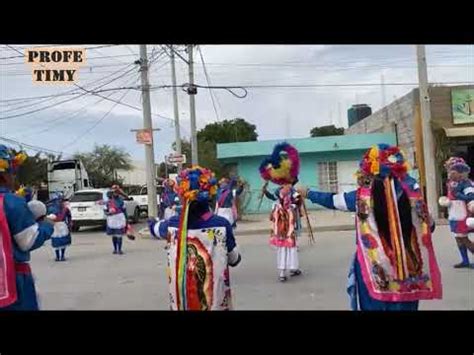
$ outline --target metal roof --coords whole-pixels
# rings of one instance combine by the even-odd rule
[[[247,142],[217,144],[217,159],[225,159],[247,157],[263,156],[271,154],[273,148],[275,144],[285,141],[295,146],[301,154],[329,152],[353,150],[365,150],[375,144],[383,143],[390,144],[396,144],[396,138],[394,133],[375,133],[373,134],[358,134],[318,137],[313,138],[291,139],[271,140]]]

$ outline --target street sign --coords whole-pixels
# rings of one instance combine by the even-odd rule
[[[186,162],[186,155],[184,154],[179,155],[177,154],[173,154],[171,155],[166,157],[168,164],[185,164]]]
[[[153,140],[152,131],[149,129],[141,129],[136,131],[136,139],[137,143],[142,144],[151,145],[153,144]]]

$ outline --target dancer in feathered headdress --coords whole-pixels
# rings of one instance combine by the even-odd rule
[[[357,251],[351,268],[349,292],[353,309],[372,310],[418,310],[418,300],[438,299],[442,297],[441,277],[434,253],[431,237],[434,226],[416,181],[408,175],[408,165],[399,147],[380,144],[369,149],[361,160],[358,175],[358,190],[346,193],[327,193],[300,187],[301,194],[313,202],[328,208],[356,212],[357,242]]]
[[[440,197],[439,204],[444,207],[448,207],[449,217],[449,224],[452,235],[455,237],[462,261],[454,266],[454,268],[467,268],[472,267],[469,261],[468,250],[474,254],[474,243],[469,240],[468,234],[474,232],[474,222],[473,217],[469,218],[470,215],[474,216],[474,184],[469,178],[470,168],[462,158],[456,157],[452,157],[444,163],[448,174],[447,189],[447,196]]]
[[[272,223],[272,231],[269,243],[277,248],[277,267],[279,274],[279,280],[283,282],[287,280],[286,272],[289,271],[291,276],[296,276],[300,274],[297,244],[297,237],[301,231],[301,214],[302,200],[293,186],[298,182],[298,178],[300,163],[298,152],[294,147],[287,143],[283,142],[276,145],[271,156],[264,159],[261,164],[259,169],[261,177],[268,182],[271,181],[279,186],[272,195],[266,188],[267,182],[263,188],[262,195],[274,201],[270,219]]]
[[[0,144],[0,310],[39,310],[34,281],[29,263],[31,251],[41,247],[51,236],[53,232],[53,224],[46,222],[37,222],[23,197],[17,196],[14,192],[14,179],[19,166],[28,158],[25,153],[14,154],[12,150]]]
[[[123,240],[123,236],[127,234],[128,225],[126,212],[126,208],[124,200],[125,195],[118,185],[113,185],[107,193],[107,199],[104,208],[107,217],[106,226],[106,234],[112,237],[113,248],[114,248],[113,254],[122,255],[124,254],[122,250]]]
[[[176,182],[172,179],[165,179],[163,182],[163,192],[161,196],[160,209],[160,218],[167,220],[173,216],[177,215],[178,211],[180,207],[180,201],[178,195],[176,191],[177,189]]]
[[[231,224],[233,228],[236,228],[236,222],[238,217],[237,213],[236,200],[238,196],[240,196],[243,191],[243,186],[235,176],[231,179],[224,177],[219,180],[219,187],[217,191],[216,205],[215,210],[217,215],[221,216],[227,219]]]
[[[178,186],[177,190],[182,202],[182,209],[179,216],[172,217],[168,220],[156,221],[150,221],[149,225],[152,235],[167,239],[168,261],[168,271],[170,295],[170,306],[172,310],[227,310],[232,309],[230,282],[229,275],[229,266],[236,266],[240,261],[240,255],[237,248],[232,228],[227,219],[213,214],[210,208],[210,200],[215,197],[217,189],[217,182],[212,171],[198,166],[183,170],[178,176],[177,181]]]
[[[61,192],[54,192],[51,199],[47,204],[47,209],[48,217],[55,222],[54,227],[54,232],[51,239],[51,245],[54,250],[57,262],[66,260],[65,255],[66,248],[71,245],[72,241],[71,235],[72,221],[71,213]]]

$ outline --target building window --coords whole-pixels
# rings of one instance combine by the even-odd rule
[[[319,185],[319,189],[322,191],[337,193],[338,191],[337,167],[337,162],[319,162],[318,165]]]

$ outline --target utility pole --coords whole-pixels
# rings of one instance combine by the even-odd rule
[[[179,115],[178,97],[177,92],[177,85],[175,65],[175,58],[173,46],[171,44],[170,49],[171,69],[172,73],[173,97],[174,115],[175,133],[176,151],[178,155],[182,154],[181,138],[180,134]],[[182,168],[182,164],[178,162],[178,174]]]
[[[145,144],[146,179],[147,181],[148,209],[148,215],[153,218],[157,218],[157,197],[155,181],[155,175],[154,146],[152,122],[151,115],[150,92],[150,86],[148,80],[148,62],[146,45],[140,45],[140,69],[141,73],[142,95],[143,117],[143,121],[144,129],[149,130],[151,134],[151,144]]]
[[[193,45],[187,45],[189,72],[189,82],[188,93],[190,97],[190,110],[191,132],[191,144],[192,156],[191,160],[193,166],[198,164],[198,153],[196,123],[195,96],[197,93],[197,89],[194,85],[194,73],[193,50]]]
[[[341,109],[341,102],[338,102],[337,106],[338,110],[338,125],[340,125],[340,127],[344,127],[344,123],[342,118]]]
[[[431,116],[430,103],[426,57],[425,49],[425,45],[417,45],[416,49],[417,53],[419,88],[419,94],[421,111],[422,143],[424,155],[424,165],[425,169],[424,173],[426,184],[426,198],[428,208],[435,218],[438,218],[438,208],[436,180],[435,154],[433,140],[433,136],[431,126]]]
[[[385,75],[381,74],[381,84],[382,102],[382,107],[383,109],[386,105],[386,100],[385,83],[384,76]]]

